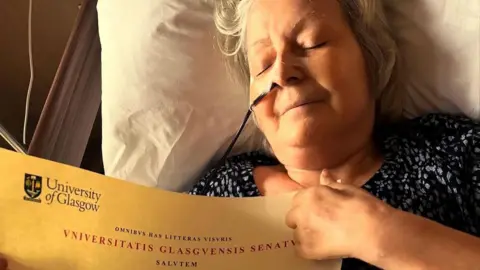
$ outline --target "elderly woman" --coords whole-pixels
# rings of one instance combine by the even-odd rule
[[[411,120],[401,119],[398,103],[401,90],[397,82],[398,55],[380,0],[219,0],[216,15],[216,22],[232,69],[249,90],[252,101],[272,84],[273,90],[253,108],[256,123],[266,138],[266,150],[232,157],[206,174],[189,193],[196,195],[231,197],[251,197],[299,190],[285,220],[293,230],[300,256],[310,259],[344,258],[343,269],[480,269],[480,124],[461,116],[430,115]]]

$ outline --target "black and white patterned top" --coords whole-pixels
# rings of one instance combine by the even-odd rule
[[[455,229],[480,237],[480,123],[461,116],[451,116],[439,114],[431,114],[394,125],[378,127],[375,132],[379,147],[384,157],[384,163],[378,171],[362,188],[392,206],[430,219]],[[212,169],[191,189],[190,194],[223,197],[251,197],[260,195],[253,178],[253,169],[257,166],[279,165],[278,161],[260,153],[254,152],[229,158],[226,163]],[[377,269],[357,260],[349,259],[343,262],[342,269]]]

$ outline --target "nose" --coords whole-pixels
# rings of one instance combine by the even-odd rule
[[[272,75],[272,83],[273,83],[283,88],[289,86],[298,84],[304,80],[305,76],[303,69],[299,60],[295,56],[285,53],[283,53],[277,57],[276,62],[274,63]]]

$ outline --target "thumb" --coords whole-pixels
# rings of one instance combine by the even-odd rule
[[[256,184],[260,192],[264,196],[268,196],[291,192],[302,189],[305,187],[292,180],[287,174],[284,168],[279,166],[270,166],[268,167],[259,167],[255,168],[254,173],[255,184]]]
[[[339,178],[338,180],[334,179],[330,172],[328,170],[324,169],[321,174],[320,176],[320,180],[319,181],[320,185],[324,185],[328,186],[333,184],[336,183],[341,183],[341,181]]]
[[[339,191],[352,191],[356,189],[356,187],[350,184],[345,183],[345,182],[340,179],[333,180],[336,178],[333,178],[331,174],[326,170],[323,170],[320,177],[320,185],[328,186],[329,187]]]

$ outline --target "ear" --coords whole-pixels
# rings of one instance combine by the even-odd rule
[[[254,176],[255,182],[260,192],[264,196],[268,196],[291,192],[298,190],[305,188],[304,187],[290,178],[287,174],[283,166],[262,166],[254,169]]]

